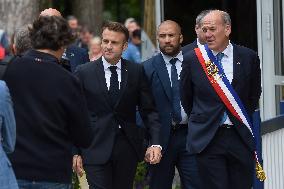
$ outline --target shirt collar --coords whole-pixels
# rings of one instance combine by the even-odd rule
[[[197,40],[197,46],[200,47],[202,45],[197,37],[196,42]]]
[[[170,56],[166,55],[161,52],[163,58],[166,64],[171,64],[169,62],[172,58],[176,58],[181,62],[183,62],[183,55],[181,50],[175,57]]]
[[[103,67],[104,65],[104,70],[106,70],[111,66],[117,66],[117,68],[121,69],[121,58],[116,65],[113,65],[106,61],[106,60],[102,55]]]
[[[222,53],[226,56],[229,57],[233,49],[233,47],[231,43],[230,44],[230,40],[229,43],[227,47],[226,47]],[[219,52],[218,52],[212,51],[215,57]]]

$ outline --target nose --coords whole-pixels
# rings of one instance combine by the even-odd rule
[[[165,37],[165,42],[168,43],[172,40],[171,39],[168,35]]]
[[[211,38],[212,34],[208,29],[205,33],[205,37],[208,39]]]
[[[106,49],[111,49],[112,47],[111,42],[107,43],[106,47],[108,48]]]

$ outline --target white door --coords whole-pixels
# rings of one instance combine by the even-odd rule
[[[257,0],[257,4],[258,32],[258,44],[259,54],[262,64],[262,96],[260,105],[262,120],[265,120],[273,118],[283,113],[284,109],[284,21],[284,0]]]

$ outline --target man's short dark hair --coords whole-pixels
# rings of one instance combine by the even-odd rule
[[[94,33],[92,29],[89,29],[91,28],[86,25],[83,25],[80,30],[81,35],[83,33],[84,34],[85,33],[89,33],[93,34]]]
[[[119,32],[124,34],[125,38],[126,43],[127,42],[129,38],[129,32],[127,28],[122,24],[117,22],[108,22],[103,26],[102,30],[103,32],[106,28],[107,29],[111,31]]]
[[[38,19],[33,22],[33,26],[30,30],[30,35],[32,46],[35,49],[50,49],[55,51],[59,49],[72,43],[74,39],[74,37],[68,24],[64,18],[56,16],[40,16]]]
[[[135,37],[141,39],[141,30],[139,29],[137,29],[132,32],[132,37],[135,38]]]

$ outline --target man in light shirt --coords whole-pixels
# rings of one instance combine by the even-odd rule
[[[231,31],[231,20],[229,14],[223,11],[217,10],[212,10],[202,18],[202,30],[205,35],[207,46],[201,46],[197,49],[186,54],[181,75],[181,90],[182,104],[189,117],[189,127],[187,141],[187,148],[190,154],[196,154],[198,167],[202,180],[202,188],[207,189],[250,189],[253,183],[255,142],[251,133],[248,125],[238,116],[245,115],[247,123],[250,119],[257,106],[261,92],[261,75],[259,58],[253,50],[231,43],[229,39]],[[238,109],[240,110],[237,114],[233,113]],[[228,97],[233,95],[233,99]]]
[[[210,11],[208,10],[202,10],[204,11],[200,12],[196,18],[195,30],[197,38],[192,43],[188,44],[183,47],[182,46],[182,50],[184,54],[195,48],[199,47],[199,46],[204,44],[206,43],[206,39],[205,35],[202,30],[201,25],[202,27],[202,20],[205,15]]]
[[[168,20],[161,23],[162,24],[158,27],[157,36],[159,47],[161,52],[157,55],[143,63],[147,77],[151,85],[157,107],[161,120],[162,125],[160,134],[161,142],[163,149],[163,158],[159,164],[150,166],[150,189],[168,189],[172,188],[172,184],[175,173],[175,168],[178,169],[181,180],[182,189],[199,189],[199,178],[195,156],[190,154],[186,150],[186,142],[188,117],[184,110],[181,106],[179,90],[179,76],[182,69],[182,63],[184,59],[181,49],[181,44],[183,40],[180,27],[175,21]]]

